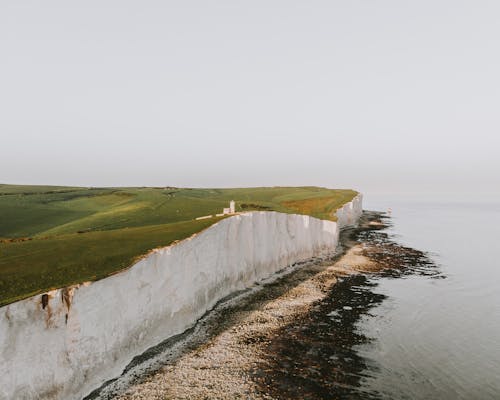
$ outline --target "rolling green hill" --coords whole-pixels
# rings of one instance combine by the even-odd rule
[[[324,219],[335,219],[334,211],[354,197],[358,193],[351,190],[337,190],[314,187],[285,187],[222,189],[152,188],[95,188],[0,185],[0,306],[50,289],[90,280],[100,279],[129,266],[138,258],[154,248],[167,245],[190,236],[208,227],[223,217],[200,220],[194,219],[201,216],[220,213],[230,200],[236,200],[236,211],[263,210],[305,214]]]

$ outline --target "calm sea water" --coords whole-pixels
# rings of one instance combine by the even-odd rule
[[[390,399],[500,399],[500,264],[499,260],[500,204],[433,203],[398,201],[366,200],[364,208],[376,210],[392,209],[393,227],[388,231],[395,235],[398,242],[429,253],[431,258],[437,265],[444,279],[418,275],[412,275],[397,279],[383,278],[376,279],[375,292],[385,295],[385,299],[357,324],[357,328],[365,335],[373,339],[370,343],[358,346],[357,352],[370,365],[361,381],[361,389],[366,393],[376,393],[378,397]]]

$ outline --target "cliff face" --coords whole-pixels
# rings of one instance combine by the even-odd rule
[[[362,195],[357,195],[352,201],[347,203],[342,207],[337,210],[336,214],[337,218],[337,222],[340,228],[344,226],[351,225],[355,224],[358,219],[361,215],[362,209]]]
[[[169,337],[182,332],[191,326],[218,301],[235,291],[246,288],[291,264],[334,252],[338,243],[339,227],[356,222],[362,212],[361,195],[337,211],[338,223],[320,220],[307,216],[265,212],[244,213],[222,220],[201,233],[173,245],[154,251],[127,270],[99,281],[56,290],[5,306],[0,309],[0,399],[80,399],[107,380],[119,375],[132,358]]]

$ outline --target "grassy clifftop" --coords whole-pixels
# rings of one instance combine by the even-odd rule
[[[353,198],[358,193],[351,190],[336,190],[314,187],[287,187],[220,189],[148,188],[94,188],[0,185],[0,306],[53,288],[85,281],[100,279],[129,266],[139,257],[154,248],[167,245],[187,237],[208,227],[222,218],[195,220],[199,216],[220,213],[230,200],[236,200],[236,211],[266,210],[310,215],[318,218],[335,220],[334,211]]]

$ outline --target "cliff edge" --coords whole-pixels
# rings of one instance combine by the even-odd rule
[[[265,211],[242,213],[218,222],[202,232],[175,244],[155,250],[128,269],[101,280],[55,290],[4,306],[0,308],[0,399],[80,399],[106,381],[119,375],[132,358],[171,336],[181,333],[190,327],[219,301],[235,291],[244,289],[294,263],[335,252],[338,244],[339,230],[343,226],[356,223],[362,212],[362,195],[358,196],[337,211],[337,222],[322,220],[308,216]]]

